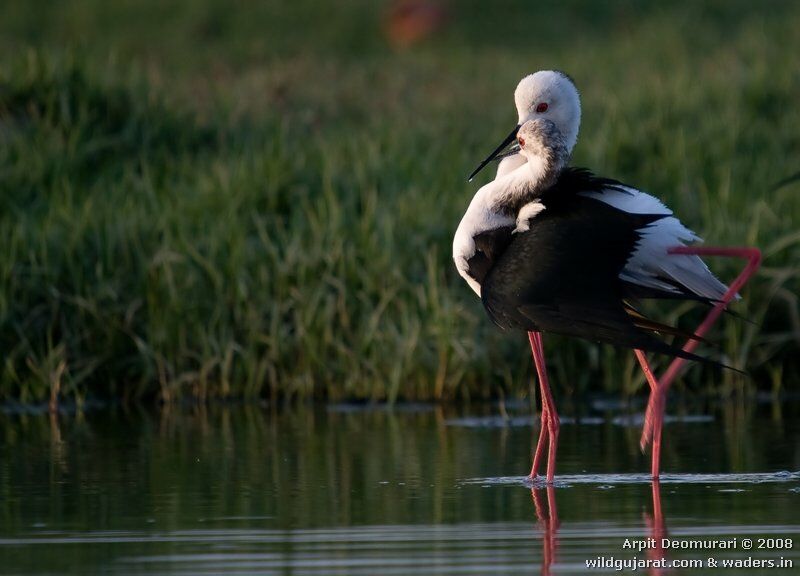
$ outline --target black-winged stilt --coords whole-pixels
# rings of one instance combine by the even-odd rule
[[[693,353],[699,342],[760,264],[760,252],[754,248],[716,248],[688,246],[701,239],[683,225],[659,199],[614,180],[597,177],[587,170],[567,166],[580,126],[580,99],[573,81],[562,72],[540,71],[521,80],[514,94],[520,122],[502,143],[483,161],[470,178],[495,157],[504,156],[495,179],[477,191],[454,236],[453,255],[458,271],[481,298],[490,317],[501,327],[527,330],[542,394],[542,425],[529,477],[535,478],[548,441],[547,482],[553,482],[559,429],[558,417],[548,382],[541,333],[553,332],[634,349],[651,389],[641,442],[643,448],[652,441],[652,476],[659,477],[661,432],[666,392],[688,359],[702,360]],[[644,317],[632,304],[641,297],[696,300],[712,306],[709,314],[693,335]],[[700,255],[747,258],[748,265],[729,288],[719,281],[702,261]],[[661,379],[657,381],[645,357],[647,351],[675,356]],[[655,333],[681,335],[689,338],[683,349],[656,338]],[[515,140],[518,147],[502,153]]]

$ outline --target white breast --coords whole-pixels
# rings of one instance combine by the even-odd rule
[[[515,222],[514,218],[493,211],[488,208],[497,180],[487,184],[480,189],[473,198],[456,231],[453,242],[453,259],[458,271],[477,295],[481,295],[480,284],[468,274],[469,267],[468,260],[475,255],[476,247],[473,239],[482,232],[508,226],[513,226]]]

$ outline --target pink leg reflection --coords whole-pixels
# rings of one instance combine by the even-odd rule
[[[544,488],[532,488],[531,493],[537,519],[537,521],[543,532],[543,555],[541,572],[542,576],[548,576],[551,574],[550,569],[554,561],[558,546],[558,529],[560,524],[558,516],[554,487],[549,485]],[[542,491],[546,492],[547,513],[545,513],[545,507],[542,496]]]
[[[655,546],[651,547],[647,549],[647,557],[652,561],[659,560],[665,557],[664,549],[662,546],[662,539],[667,536],[666,525],[662,512],[660,493],[660,484],[658,479],[652,480],[652,489],[653,511],[652,515],[645,513],[644,520],[648,530],[648,534],[655,542]],[[651,567],[648,572],[652,576],[659,576],[665,572],[664,568]]]

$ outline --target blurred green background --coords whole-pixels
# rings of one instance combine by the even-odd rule
[[[80,402],[89,397],[135,399],[262,397],[269,399],[464,400],[527,395],[532,381],[532,364],[522,335],[497,332],[450,262],[452,233],[479,183],[466,184],[465,176],[515,120],[512,92],[522,75],[555,67],[572,75],[583,95],[584,119],[574,161],[663,197],[688,225],[714,245],[757,245],[765,252],[764,267],[735,309],[751,323],[729,316],[720,323],[708,354],[750,372],[752,379],[695,365],[680,384],[704,394],[797,389],[799,365],[800,184],[774,185],[800,171],[800,36],[800,4],[793,2],[477,2],[235,2],[211,0],[81,2],[7,1],[0,5],[0,253],[0,401],[39,402],[54,394]],[[644,385],[631,353],[559,338],[545,339],[558,396],[590,390],[633,394]],[[702,310],[670,306],[657,311],[660,318],[692,328]],[[740,263],[716,260],[710,264],[724,280],[735,276]]]

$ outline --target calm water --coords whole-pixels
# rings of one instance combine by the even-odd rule
[[[343,406],[275,412],[255,406],[225,406],[159,412],[108,410],[58,416],[0,413],[0,573],[349,575],[587,573],[586,561],[648,559],[722,561],[752,558],[794,563],[795,569],[739,569],[738,573],[798,574],[800,561],[800,405],[725,406],[701,410],[670,410],[677,418],[665,427],[664,477],[659,487],[647,481],[648,459],[639,453],[636,421],[605,402],[583,408],[580,422],[569,420],[563,424],[557,487],[533,489],[523,481],[534,431],[520,406],[505,421],[492,405],[468,412],[422,406],[382,410]],[[624,542],[651,538],[691,542],[737,541],[734,550],[625,549]],[[742,539],[772,538],[766,543],[784,548],[743,550]],[[727,573],[730,569],[704,567],[668,571],[672,573]],[[638,573],[662,573],[660,569],[639,568]],[[592,572],[617,573],[612,566]]]

